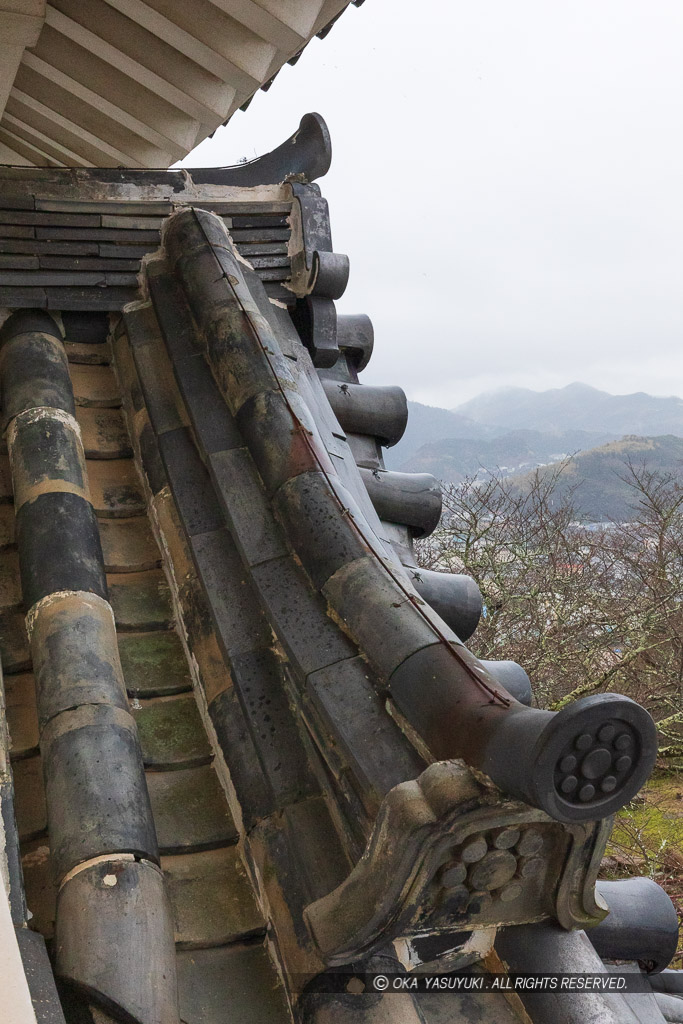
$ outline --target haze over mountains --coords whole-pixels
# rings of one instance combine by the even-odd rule
[[[558,461],[579,451],[590,449],[616,438],[608,433],[592,433],[577,430],[553,433],[519,429],[488,438],[445,438],[423,445],[395,466],[392,453],[386,461],[389,468],[399,468],[408,472],[429,472],[441,480],[458,483],[466,476],[482,477],[493,471],[499,471],[505,475],[528,471],[536,467]]]
[[[612,395],[581,383],[573,383],[563,388],[537,392],[522,388],[511,388],[485,393],[457,407],[453,412],[481,424],[498,424],[508,430],[523,428],[554,432],[572,429],[610,433],[614,435],[635,434],[646,436],[654,434],[683,434],[683,399],[676,397],[659,397],[640,392],[627,395]]]
[[[597,518],[620,518],[628,504],[623,485],[614,483],[628,458],[683,475],[683,415],[683,400],[677,397],[656,397],[641,392],[628,395],[612,395],[579,382],[539,393],[525,388],[508,388],[483,394],[449,411],[410,402],[408,427],[402,441],[384,454],[387,468],[415,472],[430,472],[442,480],[458,483],[466,476],[485,477],[488,473],[521,474],[576,454],[569,469],[575,483],[579,477],[591,482],[578,490],[585,493],[586,512]]]

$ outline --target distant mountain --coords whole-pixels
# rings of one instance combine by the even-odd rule
[[[425,444],[444,438],[461,438],[476,439],[494,436],[500,432],[500,428],[493,428],[451,411],[414,402],[408,402],[408,425],[404,436],[398,444],[385,452],[385,461],[389,469],[397,469]]]
[[[523,388],[507,388],[485,393],[457,407],[453,413],[489,427],[496,427],[508,430],[525,429],[559,433],[570,430],[607,433],[613,436],[631,435],[648,436],[674,435],[683,437],[683,400],[677,397],[657,397],[640,392],[627,395],[612,395],[581,383],[574,383],[565,387],[538,392]]]
[[[409,402],[409,419],[404,438],[393,448],[385,451],[386,468],[417,472],[430,472],[444,481],[459,482],[466,476],[482,476],[499,470],[507,475],[518,474],[603,445],[623,437],[657,439],[657,451],[662,451],[662,438],[670,434],[667,452],[673,457],[672,443],[683,436],[683,400],[676,397],[663,398],[640,393],[615,396],[579,382],[562,388],[539,392],[521,388],[508,388],[483,394],[451,410]],[[591,498],[589,503],[593,509],[596,502]]]
[[[674,474],[683,480],[683,438],[670,435],[651,437],[629,436],[580,453],[570,460],[560,476],[558,486],[560,493],[571,487],[577,486],[573,498],[579,512],[590,521],[627,521],[632,520],[638,497],[626,481],[628,460],[636,467],[644,464],[648,470]],[[521,488],[528,484],[529,474],[513,478]]]
[[[557,434],[528,430],[516,430],[491,438],[448,438],[424,444],[397,467],[406,472],[430,472],[439,479],[458,484],[466,476],[482,478],[491,473],[500,472],[505,475],[525,472],[572,455],[586,448],[592,448],[612,439],[610,434],[574,430]]]

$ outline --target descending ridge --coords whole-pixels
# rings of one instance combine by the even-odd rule
[[[204,338],[207,356],[223,395],[243,435],[292,547],[318,590],[344,624],[344,631],[357,643],[397,705],[437,757],[461,757],[487,772],[504,790],[546,810],[560,820],[586,820],[611,813],[637,792],[654,764],[654,727],[649,716],[632,701],[612,695],[585,698],[560,715],[524,707],[512,698],[484,666],[470,655],[455,632],[449,629],[415,593],[401,565],[394,563],[366,489],[358,481],[358,469],[349,459],[333,462],[317,420],[319,380],[291,371],[277,339],[285,334],[284,319],[276,329],[253,296],[262,293],[261,283],[239,264],[223,224],[208,213],[190,210],[170,218],[166,247]],[[592,756],[586,783],[572,790],[567,758],[579,737],[587,737],[584,757]],[[604,754],[597,733],[608,728],[621,738],[627,758]],[[437,523],[430,511],[425,521],[413,525],[424,531]]]
[[[376,888],[370,906],[388,909],[399,893],[383,891],[381,878],[401,879],[406,866],[387,867],[382,875],[374,858],[386,856],[377,845],[369,844],[370,869],[366,857],[330,896],[316,900],[311,877],[305,870],[300,884],[294,881],[322,836],[319,828],[306,830],[299,815],[298,830],[291,830],[291,814],[298,801],[309,803],[312,798],[276,793],[281,806],[290,808],[273,835],[268,804],[255,799],[253,774],[244,771],[249,759],[242,732],[239,750],[234,743],[243,716],[260,771],[268,773],[268,733],[261,732],[254,720],[249,694],[253,676],[245,674],[242,651],[258,648],[257,633],[241,650],[234,647],[235,610],[239,607],[239,620],[244,623],[247,574],[262,610],[270,622],[290,668],[279,684],[301,708],[307,729],[306,755],[337,808],[339,839],[355,861],[368,836],[381,834],[381,828],[403,828],[398,819],[384,826],[373,820],[390,789],[400,794],[402,780],[413,778],[420,769],[418,750],[412,752],[392,718],[386,714],[366,663],[359,659],[352,639],[314,598],[317,566],[311,557],[336,557],[333,544],[315,536],[326,518],[315,518],[307,524],[307,554],[293,544],[304,561],[304,573],[287,540],[288,523],[278,499],[270,506],[267,492],[279,490],[267,474],[271,467],[288,465],[285,461],[263,463],[259,474],[252,460],[269,459],[268,447],[275,438],[245,430],[247,438],[254,438],[254,447],[244,441],[245,421],[234,415],[230,402],[223,406],[219,386],[232,380],[248,390],[252,385],[254,369],[245,361],[234,363],[231,371],[214,364],[212,377],[204,357],[202,336],[165,261],[158,259],[147,264],[146,270],[153,308],[146,302],[126,309],[125,324],[131,347],[128,351],[123,333],[118,342],[119,365],[123,365],[130,351],[149,420],[137,399],[137,445],[149,480],[156,479],[152,489],[161,496],[168,481],[201,583],[206,594],[221,646],[230,664],[235,696],[227,700],[227,691],[206,694],[208,706],[241,803],[258,809],[244,825],[263,880],[275,932],[292,988],[299,965],[312,969],[314,948],[301,925],[307,920],[318,945],[317,954],[344,963],[353,955],[350,948],[333,953],[333,944],[352,939],[357,957],[365,942],[366,956],[391,935],[430,919],[432,930],[448,932],[448,915],[440,927],[440,914],[455,915],[460,927],[476,927],[477,920],[500,920],[501,913],[519,914],[514,901],[523,898],[524,886],[514,881],[501,904],[490,898],[489,889],[507,885],[497,866],[510,836],[510,846],[518,845],[522,859],[529,858],[540,867],[539,852],[553,860],[551,851],[560,834],[551,840],[551,832],[504,827],[499,811],[495,821],[506,837],[504,842],[496,829],[483,846],[481,880],[474,879],[474,892],[458,883],[449,901],[435,910],[428,876],[413,880],[413,899],[424,902],[417,915],[406,907],[388,932],[386,923],[362,924],[355,884],[366,896]],[[389,546],[382,554],[406,579],[415,569],[410,538],[431,525],[404,514],[401,501],[395,502],[391,514],[397,522],[390,541],[379,522],[367,489],[354,486],[353,501],[345,497],[345,508],[362,507]],[[288,365],[309,398],[322,390],[303,350],[278,312],[258,298],[258,284],[250,280],[251,294],[245,300],[258,323],[274,322]],[[422,776],[425,800],[432,802],[439,787],[451,785],[454,812],[459,801],[477,799],[478,786],[465,775],[443,775],[436,765]],[[312,399],[315,419],[307,429],[325,424],[326,453],[344,467],[347,481],[352,464],[342,461],[346,437],[323,398]],[[503,664],[499,676],[519,685],[528,701],[528,680],[518,667]],[[462,597],[462,584],[456,583],[444,604],[454,608],[453,594],[460,593],[461,623],[477,615]],[[338,860],[334,831],[327,826],[325,857]],[[597,855],[606,834],[591,827],[582,833],[581,844],[592,834]],[[202,247],[185,237],[177,250],[183,260]],[[590,907],[588,884],[583,911],[575,904],[570,913],[602,916],[602,911]],[[192,600],[177,587],[179,604],[193,620]],[[133,409],[137,390],[131,369],[126,374]],[[299,744],[296,733],[279,748],[295,750]],[[522,864],[525,873],[537,890],[541,879]],[[286,907],[279,903],[285,877],[289,896]],[[413,861],[420,848],[405,834]],[[230,274],[248,277],[249,271],[233,264]],[[203,280],[217,280],[206,265],[203,269]],[[237,579],[241,596],[228,596]],[[287,856],[276,838],[287,836]],[[569,923],[558,903],[553,912]],[[287,716],[282,709],[276,718],[283,726]],[[156,318],[165,337],[166,356]],[[470,584],[470,605],[477,605]],[[446,811],[442,796],[438,816]],[[211,304],[195,308],[209,313]],[[305,462],[289,462],[301,469]],[[235,546],[242,562],[235,562]],[[365,742],[371,731],[375,742]],[[272,336],[268,348],[274,352]]]

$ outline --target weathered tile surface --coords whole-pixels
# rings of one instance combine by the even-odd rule
[[[344,633],[327,615],[325,601],[313,592],[301,568],[289,556],[271,560],[252,569],[252,576],[259,590],[270,620],[293,663],[298,666],[303,676],[334,663],[355,656],[358,652]]]
[[[97,459],[110,459],[128,457],[132,455],[132,448],[121,409],[110,409],[77,407],[76,416],[81,428],[84,448],[87,457]]]
[[[259,606],[253,587],[228,530],[224,527],[190,538],[190,548],[211,614],[216,634],[230,658],[264,647],[268,647],[271,639],[271,632]]]
[[[177,957],[180,1015],[185,1024],[225,1024],[226,1019],[232,1024],[290,1024],[291,1020],[283,988],[265,947],[260,942],[225,946],[210,949],[181,951]]]
[[[130,695],[142,697],[163,696],[190,690],[192,682],[182,645],[176,633],[157,630],[143,633],[120,633],[118,638],[119,652],[127,689]]]
[[[70,371],[76,406],[99,408],[118,408],[121,404],[119,386],[113,370],[111,366],[76,363],[71,363]]]
[[[179,387],[191,415],[195,433],[198,437],[201,448],[208,453],[241,446],[243,442],[226,405],[220,398],[214,379],[204,357],[195,355],[180,360],[175,366]]]
[[[104,518],[98,523],[104,558],[105,570],[113,573],[139,571],[156,568],[161,564],[161,556],[146,515],[127,518]]]
[[[87,463],[87,470],[92,503],[98,516],[115,518],[138,515],[146,510],[146,504],[143,489],[132,458],[106,460],[90,459]]]
[[[27,905],[32,914],[31,927],[38,931],[47,939],[52,938],[54,931],[56,896],[56,889],[51,868],[48,842],[47,838],[39,838],[23,844],[22,850],[22,863]]]
[[[134,702],[131,708],[137,725],[145,765],[156,770],[195,766],[207,763],[213,757],[193,694],[176,697],[158,698]]]
[[[5,610],[22,606],[22,597],[19,573],[19,562],[17,549],[13,547],[0,548],[0,610]]]
[[[15,516],[13,503],[2,503],[0,506],[0,548],[13,544],[15,541]]]
[[[224,755],[241,809],[244,828],[248,835],[256,822],[272,814],[276,806],[276,800],[256,751],[254,740],[233,687],[228,687],[215,698],[208,707],[219,745]]]
[[[65,348],[69,362],[73,364],[100,365],[110,365],[110,356],[108,347],[102,344],[97,344],[65,341]]]
[[[318,791],[318,785],[311,772],[300,730],[285,690],[281,663],[272,650],[265,648],[232,658],[232,668],[236,691],[240,691],[244,719],[251,734],[261,768],[279,807]],[[229,711],[229,705],[218,698],[211,706],[211,715],[219,735],[225,735],[221,720]]]
[[[147,773],[147,782],[161,854],[179,854],[192,850],[207,849],[231,844],[237,840],[237,831],[224,794],[213,766],[209,764],[193,768],[165,772],[151,771]]]
[[[25,842],[45,834],[47,827],[45,793],[40,755],[17,760],[13,765],[13,775],[16,799],[15,808],[20,841]]]
[[[7,717],[10,734],[10,752],[13,759],[37,752],[39,736],[34,677],[32,673],[19,673],[5,676],[4,683]]]
[[[118,574],[109,575],[107,579],[110,599],[114,612],[118,630],[169,629],[173,624],[173,616],[169,588],[162,570],[151,570],[146,572]]]
[[[24,614],[22,609],[13,609],[0,611],[0,657],[5,675],[6,674],[28,670],[31,665],[31,660],[24,619]]]
[[[265,931],[265,921],[258,907],[237,846],[161,858],[174,914],[175,943],[184,948],[196,948],[221,945],[250,937]]]
[[[0,502],[12,501],[13,495],[13,490],[11,472],[7,452],[4,443],[0,452]]]
[[[187,427],[181,427],[161,435],[158,440],[161,455],[176,503],[181,511],[186,532],[190,537],[217,529],[224,525],[223,517],[207,471],[199,456]]]
[[[236,543],[245,562],[252,566],[285,555],[288,551],[280,525],[276,521],[268,504],[254,463],[248,451],[244,447],[215,452],[208,457],[208,464],[219,496],[234,534]]]
[[[59,999],[43,936],[30,929],[20,929],[17,934],[19,948],[34,1007],[37,1024],[62,1024],[64,1019],[59,1006]]]

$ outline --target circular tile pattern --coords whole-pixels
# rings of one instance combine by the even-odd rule
[[[604,747],[598,747],[586,755],[581,763],[581,773],[583,777],[591,780],[603,777],[612,764],[612,755],[611,751]]]
[[[511,903],[521,897],[526,889],[536,887],[547,866],[542,854],[544,839],[542,829],[521,825],[506,826],[471,835],[460,845],[453,848],[451,860],[442,866],[436,878],[441,894],[437,910],[438,915],[449,915],[458,918],[483,914],[496,903]]]
[[[586,729],[568,741],[557,759],[555,770],[555,784],[558,795],[573,806],[589,805],[594,802],[603,801],[626,785],[634,763],[638,737],[629,722],[616,720],[601,723],[593,732]]]
[[[493,837],[493,846],[497,849],[508,849],[514,846],[518,841],[520,837],[520,829],[513,827],[507,827]]]
[[[467,869],[464,863],[459,863],[446,867],[442,872],[440,881],[445,888],[453,888],[458,886],[465,881],[467,874]]]
[[[540,852],[543,846],[543,838],[541,834],[538,830],[529,828],[525,830],[516,848],[517,852],[522,856],[531,856]]]
[[[518,898],[523,893],[523,886],[517,882],[512,882],[503,888],[499,894],[500,900],[504,903],[512,902]]]
[[[529,717],[529,737],[536,736],[534,746],[521,756],[512,759],[509,753],[500,756],[500,769],[506,768],[518,791],[526,794],[528,802],[545,810],[552,818],[564,822],[592,821],[611,815],[631,799],[646,780],[655,763],[657,751],[657,731],[652,717],[644,708],[628,697],[612,693],[599,693],[579,698],[557,712],[538,719],[537,737]],[[568,774],[580,779],[576,790],[568,794],[563,792],[560,784]],[[588,779],[581,771],[583,761],[596,750],[608,751],[610,764],[603,753],[587,761],[587,771],[596,777]],[[615,766],[619,756],[631,757],[631,767],[620,773]],[[609,776],[614,776],[618,782],[610,793],[602,789],[601,782]],[[593,784],[595,792],[589,801],[579,797],[586,784]],[[577,766],[568,771],[565,759],[571,756],[577,759]],[[522,747],[522,735],[527,736],[520,728],[519,740]]]
[[[488,851],[488,846],[486,840],[483,836],[475,836],[467,841],[462,849],[461,856],[462,861],[467,864],[472,864],[482,859]]]
[[[545,863],[543,859],[539,857],[530,857],[523,859],[520,865],[520,874],[525,879],[538,877],[544,871]]]
[[[499,888],[509,882],[515,874],[517,869],[517,861],[515,856],[507,850],[495,850],[489,852],[484,858],[473,866],[469,873],[469,882],[475,890],[490,891]]]

